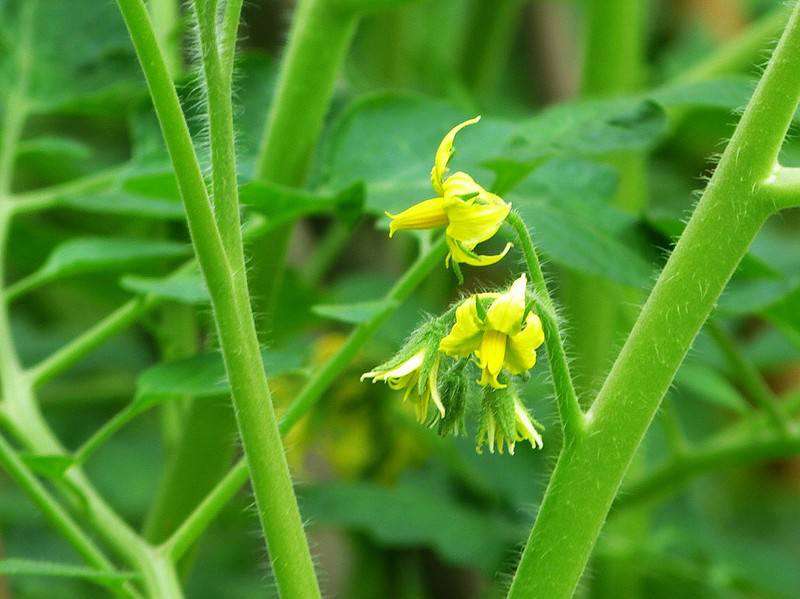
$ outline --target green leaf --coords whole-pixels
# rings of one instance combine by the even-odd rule
[[[101,114],[116,117],[144,93],[144,86],[121,15],[114,3],[89,0],[48,0],[32,3],[27,0],[8,0],[0,6],[0,77],[5,82],[18,81],[22,75],[27,78],[26,100],[32,113],[67,112],[77,114]],[[17,55],[24,51],[26,60],[20,61]],[[26,36],[30,41],[30,48],[25,45]]]
[[[101,238],[75,238],[67,241],[57,246],[50,255],[43,266],[31,276],[39,284],[57,279],[75,275],[133,268],[149,263],[157,263],[190,255],[191,249],[189,245],[168,241],[157,241],[142,239]]]
[[[755,85],[755,81],[749,77],[739,76],[727,76],[713,79],[670,85],[648,93],[650,98],[666,108],[716,108],[726,110],[734,110],[744,107],[752,95]]]
[[[365,533],[382,545],[395,548],[422,546],[430,547],[446,561],[492,571],[503,559],[513,544],[520,541],[525,533],[525,527],[504,517],[485,510],[475,510],[424,484],[400,484],[392,488],[366,483],[333,483],[301,489],[301,503],[304,515],[320,525],[335,525]]]
[[[158,364],[142,372],[138,378],[135,401],[143,409],[163,400],[178,397],[206,398],[223,396],[231,393],[221,353],[212,352],[180,360]],[[269,377],[274,377],[289,373],[300,371],[306,362],[308,348],[299,344],[285,349],[262,349],[262,358],[264,367]]]
[[[192,305],[210,303],[210,296],[204,280],[200,274],[195,272],[181,272],[158,278],[130,275],[123,277],[120,281],[120,285],[127,290],[141,295],[150,294],[165,299]]]
[[[67,578],[76,578],[90,581],[103,586],[116,587],[120,584],[133,578],[135,574],[126,572],[112,572],[75,565],[16,558],[0,559],[0,575],[13,576],[33,576]]]
[[[364,198],[363,188],[360,184],[353,185],[334,195],[322,195],[266,181],[253,181],[242,186],[240,193],[240,199],[242,203],[266,217],[272,227],[310,215],[335,215],[343,220],[352,222],[361,214]]]
[[[699,399],[741,414],[750,410],[749,404],[725,377],[711,367],[695,362],[685,362],[677,373],[676,381],[680,388],[687,390]]]
[[[651,283],[653,268],[633,242],[632,218],[608,203],[614,192],[616,179],[607,167],[584,161],[552,160],[533,172],[507,199],[520,213],[527,225],[531,228],[534,241],[544,254],[554,262],[579,272],[609,279],[632,287],[645,288]]]
[[[344,304],[319,304],[312,307],[312,312],[322,317],[341,322],[351,324],[360,324],[371,319],[381,313],[394,308],[398,305],[398,301],[377,300]]]
[[[48,454],[34,454],[22,452],[20,456],[24,463],[36,473],[47,478],[58,479],[62,478],[65,473],[74,463],[73,459],[70,455]]]
[[[67,195],[59,201],[60,205],[76,210],[93,213],[118,215],[127,217],[148,218],[163,220],[183,221],[185,214],[183,207],[179,200],[154,198],[132,194],[116,190],[109,190],[103,192],[73,195]]]

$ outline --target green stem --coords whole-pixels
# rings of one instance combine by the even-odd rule
[[[2,435],[0,435],[0,465],[16,483],[31,499],[55,529],[74,547],[87,563],[104,571],[115,572],[114,566],[90,538],[73,519],[67,511],[57,502],[24,463]],[[126,585],[120,588],[120,594],[131,597],[139,595]]]
[[[28,109],[27,93],[31,71],[33,55],[32,47],[33,27],[33,18],[39,0],[31,0],[23,5],[21,9],[18,26],[19,32],[19,40],[16,46],[15,56],[17,69],[15,83],[7,95],[2,121],[0,125],[0,198],[7,196],[11,190],[17,146],[26,120]]]
[[[226,0],[222,22],[222,32],[220,37],[219,50],[225,77],[228,83],[231,83],[233,70],[235,62],[235,57],[236,45],[241,15],[243,0]]]
[[[180,30],[181,16],[179,0],[149,0],[148,5],[156,36],[170,74],[173,79],[177,78],[183,69],[182,58],[182,52]]]
[[[800,168],[777,166],[773,172],[772,176],[766,183],[764,187],[765,198],[771,203],[775,211],[783,209],[794,208],[800,206]]]
[[[564,433],[565,443],[570,443],[584,434],[585,425],[584,417],[574,388],[553,302],[548,289],[529,230],[517,212],[512,211],[506,219],[514,230],[519,241],[527,266],[533,288],[543,308],[539,312],[544,332],[549,365]]]
[[[788,417],[777,402],[777,398],[768,386],[758,370],[742,353],[729,333],[722,326],[712,319],[706,325],[710,334],[722,352],[729,364],[731,370],[752,400],[763,410],[772,423],[776,430],[784,434],[789,433],[789,426]]]
[[[125,164],[100,171],[74,180],[37,190],[13,195],[13,210],[15,214],[25,214],[58,207],[64,197],[72,196],[81,194],[111,185],[129,168],[129,164]]]
[[[730,467],[739,467],[747,464],[774,459],[788,458],[800,454],[800,435],[792,434],[788,436],[765,430],[755,434],[750,430],[734,439],[721,439],[708,442],[686,454],[669,462],[642,478],[636,480],[625,486],[624,491],[614,503],[614,510],[631,507],[676,489],[689,480],[700,475]]]
[[[770,175],[800,97],[800,7],[796,6],[787,28],[699,204],[656,283],[590,412],[587,434],[577,443],[565,446],[553,474],[510,591],[510,597],[570,597],[574,591],[627,468],[689,347],[771,209],[761,196],[760,187]],[[587,477],[592,477],[591,489],[586,488]]]
[[[316,403],[352,360],[364,344],[395,311],[399,306],[425,279],[434,267],[444,256],[446,248],[443,238],[437,242],[413,264],[385,296],[386,308],[355,328],[334,356],[316,372],[289,407],[280,422],[280,432],[285,435]],[[179,559],[207,527],[247,480],[247,463],[241,459],[195,509],[164,545],[168,554],[175,560]]]
[[[179,101],[162,58],[142,0],[118,0],[148,84],[164,138],[170,154],[186,210],[189,227],[198,260],[211,295],[213,311],[226,368],[233,392],[233,400],[263,530],[279,589],[287,597],[319,597],[319,589],[294,492],[262,362],[247,290],[233,269],[217,225]]]

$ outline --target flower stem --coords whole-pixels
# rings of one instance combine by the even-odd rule
[[[579,442],[565,447],[560,456],[510,590],[511,598],[541,596],[564,598],[572,596],[625,473],[663,397],[692,342],[750,244],[772,210],[759,191],[773,169],[800,96],[800,8],[796,5],[786,30],[700,202],[655,285],[635,325],[589,413],[587,433]],[[592,477],[591,490],[586,487],[587,477]]]
[[[233,392],[233,401],[265,538],[279,589],[286,597],[319,597],[319,589],[294,492],[262,362],[246,285],[242,285],[243,274],[236,274],[238,265],[225,248],[232,240],[225,241],[218,228],[182,110],[157,44],[142,0],[117,0],[148,83],[155,108],[172,161],[185,207],[193,245],[211,296],[213,311],[226,368]]]
[[[523,252],[533,287],[540,302],[544,304],[539,312],[544,332],[549,365],[558,404],[559,412],[564,432],[565,443],[571,442],[575,438],[580,437],[584,431],[584,417],[574,388],[553,302],[549,292],[529,230],[517,212],[513,211],[507,216],[507,221],[514,230]]]

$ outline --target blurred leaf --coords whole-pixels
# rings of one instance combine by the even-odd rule
[[[143,218],[150,218],[164,220],[177,220],[182,221],[185,217],[183,206],[179,201],[167,199],[150,198],[145,196],[131,194],[120,191],[109,190],[104,192],[73,195],[69,195],[60,200],[60,204],[73,209],[87,212]]]
[[[120,285],[126,290],[139,294],[151,294],[164,299],[175,301],[192,305],[197,304],[210,304],[210,296],[204,280],[198,272],[180,272],[164,277],[145,277],[130,275],[123,277],[120,281]]]
[[[141,404],[143,409],[156,402],[175,397],[216,397],[229,394],[230,390],[221,352],[212,352],[181,360],[158,364],[142,372],[138,378],[135,402]],[[275,377],[285,374],[300,371],[306,363],[308,347],[304,345],[299,344],[283,349],[262,349],[262,360],[268,376]]]
[[[88,159],[91,155],[91,148],[82,142],[69,138],[48,136],[26,139],[18,144],[16,157],[17,161],[33,161],[39,163],[76,163]]]
[[[744,107],[749,100],[755,87],[755,81],[751,78],[743,76],[727,76],[714,79],[670,85],[656,90],[648,94],[650,98],[667,108],[717,108],[727,110],[736,110]]]
[[[790,293],[771,305],[764,309],[764,315],[779,328],[784,335],[800,350],[800,285]]]
[[[431,548],[446,561],[492,571],[503,559],[512,546],[523,538],[526,530],[517,523],[498,515],[470,508],[439,492],[421,485],[404,484],[389,488],[367,483],[332,483],[300,489],[303,513],[314,521],[323,525],[335,525],[366,533],[376,541],[389,547],[406,548],[422,545]]]
[[[653,269],[645,258],[630,244],[626,243],[622,233],[631,227],[632,221],[630,216],[611,206],[608,201],[615,190],[615,178],[608,168],[588,162],[554,160],[536,170],[507,198],[520,213],[532,231],[534,241],[545,255],[558,264],[580,272],[607,278],[626,285],[643,288],[651,283]]]
[[[121,583],[134,577],[133,573],[119,572],[112,572],[74,565],[15,558],[0,560],[0,574],[10,576],[35,576],[77,578],[84,579],[105,586],[116,587]]]
[[[56,454],[48,455],[25,453],[21,453],[20,456],[27,466],[31,468],[36,473],[47,478],[56,479],[62,478],[65,472],[72,466],[74,462],[72,457],[68,455],[60,455]]]
[[[347,222],[352,222],[360,216],[364,200],[364,193],[361,184],[353,185],[334,195],[321,195],[266,181],[253,181],[242,186],[240,193],[241,203],[266,216],[272,227],[311,215],[334,215]]]
[[[133,57],[132,47],[119,11],[113,3],[90,0],[47,0],[33,3],[28,0],[8,0],[0,6],[0,79],[6,82],[18,81],[22,75],[29,81],[25,95],[32,113],[41,113],[57,111],[79,114],[101,114],[115,116],[130,106],[135,99],[143,96],[144,88],[139,68]],[[28,25],[30,29],[30,47],[26,48],[25,41]],[[25,52],[25,61],[18,60],[18,52]]]
[[[686,362],[681,367],[676,376],[676,382],[680,388],[690,391],[697,398],[707,402],[733,411],[742,414],[750,410],[748,403],[728,380],[712,368],[696,362]]]
[[[397,301],[376,300],[372,301],[359,302],[348,304],[319,304],[312,307],[312,312],[322,317],[341,322],[351,324],[360,324],[387,310],[394,308],[398,305]]]
[[[55,248],[41,268],[28,277],[27,287],[37,286],[56,279],[82,274],[134,268],[143,264],[156,262],[188,256],[191,252],[191,247],[185,244],[167,241],[155,241],[142,239],[96,238],[79,238],[66,241]]]
[[[327,188],[338,189],[359,181],[366,183],[367,209],[375,213],[400,210],[412,203],[434,196],[429,176],[438,144],[449,129],[467,117],[464,113],[445,102],[411,94],[382,93],[369,95],[356,101],[342,113],[333,126],[323,155],[325,183]],[[478,125],[466,129],[459,134],[451,169],[467,170],[484,185],[489,185],[491,173],[477,163],[499,154],[512,130],[512,123],[484,117]]]

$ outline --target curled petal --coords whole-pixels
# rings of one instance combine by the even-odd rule
[[[469,174],[459,171],[447,177],[443,183],[443,196],[447,198],[463,198],[466,196],[477,195],[483,193],[487,193]]]
[[[420,202],[403,211],[396,215],[391,214],[387,212],[386,215],[391,219],[389,233],[390,238],[397,230],[424,229],[429,229],[444,226],[448,224],[448,219],[445,209],[445,202],[443,197],[437,197]]]
[[[512,374],[521,374],[532,368],[536,362],[536,349],[544,342],[544,335],[540,319],[536,314],[528,313],[524,328],[518,333],[510,337],[505,359],[505,368]]]
[[[437,380],[438,376],[439,359],[438,356],[430,370],[428,377],[428,389],[434,404],[439,412],[441,418],[445,418],[445,409],[438,388]]]
[[[467,357],[480,346],[482,334],[482,324],[478,316],[476,306],[476,297],[472,296],[463,302],[456,310],[456,321],[448,335],[441,340],[439,350],[452,357]]]
[[[514,406],[517,440],[528,440],[534,448],[542,449],[543,445],[543,439],[535,427],[527,410],[519,399],[515,399]],[[513,455],[513,445],[510,443],[511,452]]]
[[[477,123],[480,119],[480,115],[474,118],[467,120],[452,128],[445,136],[439,146],[436,153],[433,168],[431,172],[431,180],[434,190],[439,194],[443,194],[443,183],[449,161],[453,153],[453,147],[456,134],[462,129],[468,126]]]
[[[448,236],[459,241],[467,247],[473,247],[477,244],[490,238],[495,235],[510,212],[511,206],[494,194],[483,191],[478,196],[466,201],[455,201],[447,202],[444,208],[449,222],[446,232]]]
[[[482,386],[489,385],[497,390],[506,387],[498,381],[498,376],[503,366],[508,338],[505,334],[492,330],[487,330],[483,336],[480,347],[475,353],[479,361],[479,365],[482,369],[482,376],[479,382]]]
[[[449,250],[447,261],[451,259],[456,262],[468,264],[474,266],[488,266],[496,263],[502,259],[514,244],[507,243],[504,249],[500,254],[492,255],[480,255],[476,253],[459,241],[446,235],[446,240]]]
[[[487,322],[490,328],[504,333],[508,335],[515,335],[520,331],[526,302],[526,276],[523,272],[507,291],[494,300],[487,312]]]
[[[381,371],[377,370],[364,373],[361,377],[361,381],[371,378],[373,382],[402,379],[420,368],[425,358],[425,349],[420,351],[391,369]]]

